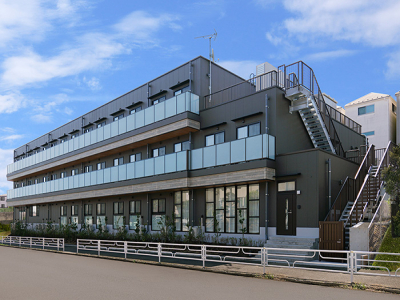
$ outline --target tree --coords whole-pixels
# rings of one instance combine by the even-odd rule
[[[395,236],[400,236],[400,208],[399,210],[400,198],[400,146],[395,146],[390,153],[390,162],[388,166],[384,169],[382,173],[385,184],[385,189],[388,194],[391,195],[392,203],[392,211],[398,213],[394,214],[392,212],[392,234],[395,238]]]

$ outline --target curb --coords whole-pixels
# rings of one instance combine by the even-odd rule
[[[0,246],[14,248],[48,252],[59,254],[87,257],[101,259],[120,261],[132,263],[136,263],[148,265],[168,267],[214,273],[236,276],[248,277],[262,279],[281,281],[288,282],[321,286],[369,291],[374,292],[382,292],[394,294],[400,294],[400,287],[398,288],[376,285],[361,284],[319,280],[307,279],[282,275],[278,275],[267,273],[266,274],[242,272],[238,271],[222,270],[213,269],[209,267],[204,269],[200,266],[183,265],[178,263],[158,262],[136,259],[128,259],[117,257],[101,256],[89,254],[59,251],[50,249],[28,248],[7,245],[5,244],[0,244]]]

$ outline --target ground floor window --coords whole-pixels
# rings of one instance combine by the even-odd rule
[[[31,206],[29,212],[29,216],[31,217],[35,217],[39,216],[39,206]]]
[[[136,226],[141,224],[140,223],[141,205],[141,201],[139,200],[135,200],[130,202],[130,208],[129,225],[129,229],[133,230],[136,229]]]
[[[97,228],[103,227],[103,229],[106,225],[106,216],[97,216],[97,223],[96,221]]]
[[[189,191],[179,191],[174,193],[174,216],[176,231],[189,231]]]
[[[78,216],[78,205],[72,205],[71,208],[71,224],[79,225],[77,224],[79,223]]]
[[[259,184],[252,184],[250,185],[245,185],[222,187],[206,189],[206,232],[247,233],[257,234],[259,231],[260,205],[259,188]]]
[[[19,220],[22,221],[26,220],[26,209],[21,207],[19,210]]]
[[[123,213],[124,215],[124,202],[114,202],[114,209],[113,214],[114,212],[113,221],[113,228],[116,229],[125,225],[124,218]]]
[[[99,227],[103,226],[103,228],[106,224],[106,215],[105,217],[106,211],[106,207],[105,203],[97,203],[96,206],[96,216],[97,214],[96,222],[97,228],[101,228]]]
[[[163,225],[165,221],[166,201],[165,199],[153,199],[152,202],[152,230],[157,231],[161,230],[161,228]]]
[[[60,224],[62,225],[66,225],[68,224],[67,213],[67,206],[60,206]]]

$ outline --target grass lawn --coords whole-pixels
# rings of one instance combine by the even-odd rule
[[[2,236],[3,237],[7,236],[12,232],[8,231],[0,231],[0,240]]]
[[[378,252],[396,253],[400,253],[400,237],[394,238],[392,237],[391,230],[391,226],[389,226],[387,231],[386,232],[381,246]],[[381,262],[375,262],[374,261],[373,266],[380,266],[387,267],[389,270],[394,271],[400,268],[400,255],[398,256],[380,254],[376,256],[375,260],[376,260],[399,261],[399,263],[389,262],[391,263]]]

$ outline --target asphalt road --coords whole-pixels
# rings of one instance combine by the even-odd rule
[[[361,299],[365,300],[374,299],[399,299],[398,295],[368,292],[357,290],[349,290],[301,284],[212,273],[158,266],[140,264],[87,257],[69,255],[14,248],[0,247],[0,299],[5,300],[38,299],[42,300],[53,299],[198,299],[241,299],[305,299],[309,300],[316,299]]]

